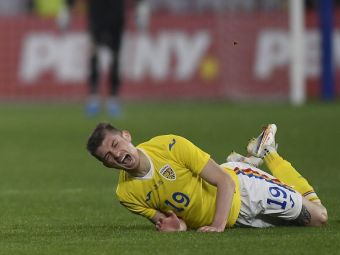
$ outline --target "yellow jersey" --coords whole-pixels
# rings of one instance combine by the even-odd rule
[[[215,213],[216,187],[210,184],[199,176],[200,173],[206,165],[210,156],[185,138],[174,135],[158,136],[144,143],[135,146],[144,153],[149,159],[151,164],[151,168],[149,172],[145,177],[141,178],[132,177],[125,171],[121,170],[119,174],[119,180],[116,193],[120,203],[134,213],[141,215],[151,220],[155,216],[156,211],[165,212],[170,210],[174,211],[176,215],[184,220],[189,228],[198,228],[212,223]],[[226,227],[234,226],[240,210],[240,191],[238,178],[233,170],[224,168],[230,174],[236,185],[234,196]]]

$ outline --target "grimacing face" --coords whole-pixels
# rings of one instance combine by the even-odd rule
[[[129,170],[133,170],[138,168],[140,164],[140,159],[139,154],[137,149],[131,142],[131,136],[129,132],[124,130],[120,133],[115,133],[107,132],[105,136],[101,145],[97,148],[96,154],[101,160],[106,167],[120,169]]]

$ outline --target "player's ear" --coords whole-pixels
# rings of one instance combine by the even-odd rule
[[[123,130],[122,133],[123,138],[129,141],[130,143],[132,140],[132,138],[130,132],[126,130]]]

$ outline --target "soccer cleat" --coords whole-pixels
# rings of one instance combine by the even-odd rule
[[[233,151],[227,156],[226,162],[239,162],[246,163],[252,165],[256,167],[260,166],[263,162],[264,161],[260,158],[254,156],[246,157],[240,154]]]
[[[86,107],[85,112],[86,110],[86,115],[89,117],[93,117],[99,114],[100,109],[100,105],[98,101],[96,100],[91,100],[87,103]]]
[[[256,157],[263,158],[268,150],[270,151],[275,150],[277,149],[277,145],[275,142],[275,135],[277,130],[277,126],[274,124],[270,124],[263,128],[263,130],[259,136],[250,140],[247,146],[247,150],[250,155]]]
[[[110,101],[108,101],[107,104],[107,109],[109,116],[113,117],[117,117],[121,116],[122,112],[121,108],[118,102]]]

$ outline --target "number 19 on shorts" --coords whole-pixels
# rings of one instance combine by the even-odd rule
[[[287,205],[291,207],[289,208],[293,208],[295,204],[294,200],[293,200],[291,194],[290,196],[290,193],[288,197],[287,192],[284,188],[282,188],[275,186],[271,186],[273,187],[269,187],[269,191],[272,196],[272,198],[268,198],[267,200],[267,204],[271,205],[275,205],[279,208],[284,209],[286,209]]]

